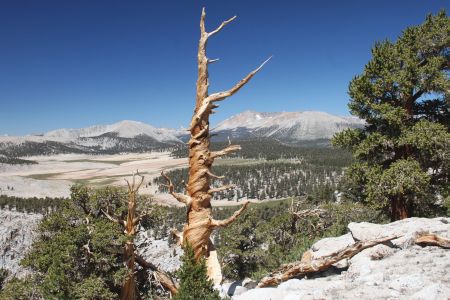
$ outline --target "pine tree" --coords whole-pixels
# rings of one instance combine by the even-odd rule
[[[437,197],[448,195],[449,163],[449,99],[450,85],[448,74],[450,65],[449,56],[449,43],[450,23],[445,11],[434,16],[429,15],[423,24],[410,27],[403,31],[395,43],[387,40],[376,43],[372,51],[372,58],[365,67],[363,73],[357,76],[350,82],[349,89],[350,100],[349,104],[350,112],[366,121],[365,129],[348,129],[336,135],[333,139],[333,145],[351,150],[356,160],[346,173],[344,191],[350,198],[366,201],[375,207],[390,210],[392,220],[407,218],[433,206]]]
[[[173,298],[173,300],[195,300],[199,299],[210,300],[220,300],[221,298],[217,290],[214,289],[212,280],[208,279],[206,265],[204,259],[201,259],[197,262],[194,251],[189,245],[184,246],[185,253],[182,258],[182,267],[176,272],[180,280],[180,285],[177,293]]]

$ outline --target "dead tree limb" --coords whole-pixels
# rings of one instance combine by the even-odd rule
[[[208,192],[210,194],[211,194],[227,190],[227,189],[231,189],[235,188],[235,185],[233,184],[227,184],[229,185],[225,185],[220,187],[215,188],[211,188]]]
[[[241,146],[239,145],[229,145],[229,146],[224,149],[223,149],[219,151],[213,151],[211,154],[211,158],[214,158],[224,156],[236,151],[241,150]]]
[[[243,86],[249,82],[256,73],[260,71],[263,67],[272,57],[270,57],[265,61],[257,68],[251,72],[234,86],[230,89],[226,91],[215,93],[210,95],[206,100],[207,101],[216,102],[221,101],[233,95],[240,90]]]
[[[187,204],[185,205],[190,205],[191,199],[191,197],[190,196],[174,192],[174,186],[170,178],[169,178],[162,170],[161,175],[168,183],[169,184],[165,185],[168,189],[169,193],[170,194],[177,200],[182,203]]]
[[[123,262],[127,269],[127,274],[122,283],[120,298],[122,300],[128,300],[137,299],[138,296],[136,292],[137,288],[135,279],[136,269],[136,263],[143,265],[147,268],[151,268],[155,273],[155,275],[164,287],[168,289],[172,294],[176,293],[176,287],[170,277],[151,263],[147,262],[135,253],[134,237],[138,231],[139,222],[145,214],[137,211],[137,198],[139,190],[144,181],[144,176],[139,175],[138,171],[133,174],[131,182],[129,180],[125,179],[128,188],[127,211],[126,219],[125,220],[120,216],[111,215],[110,210],[110,203],[107,204],[107,211],[101,210],[105,217],[110,220],[123,226],[124,233],[127,238],[127,240],[123,246],[123,253],[122,251]],[[137,182],[137,177],[139,178]]]
[[[435,234],[428,233],[425,233],[421,234],[416,238],[415,243],[421,246],[436,246],[447,249],[450,249],[450,239],[444,238]]]
[[[111,216],[109,213],[105,212],[102,208],[101,211],[107,219],[108,219],[113,222],[117,223],[121,225],[126,226],[126,221],[121,219],[120,217],[116,216]]]
[[[277,270],[264,278],[259,282],[258,287],[262,287],[275,286],[283,282],[292,278],[304,276],[310,274],[317,273],[326,270],[334,264],[343,259],[350,258],[357,254],[363,250],[379,244],[385,243],[398,237],[396,236],[393,236],[369,241],[361,241],[349,246],[342,250],[325,257],[316,260],[308,261],[307,259],[297,262],[286,264],[282,266]]]
[[[177,285],[175,283],[170,276],[158,267],[150,262],[146,261],[145,259],[138,255],[135,256],[135,257],[138,264],[145,269],[149,269],[153,271],[155,274],[156,279],[160,282],[163,287],[171,292],[172,295],[176,294],[178,289]]]

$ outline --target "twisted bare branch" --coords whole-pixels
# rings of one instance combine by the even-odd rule
[[[126,181],[128,188],[129,192],[132,193],[137,193],[141,186],[144,180],[144,176],[139,174],[139,172],[137,169],[136,171],[132,176],[132,181],[131,185],[130,182],[125,178],[124,180]],[[138,185],[136,186],[135,176],[139,176],[141,179]]]
[[[248,83],[257,72],[261,70],[264,65],[273,57],[271,56],[265,61],[256,69],[249,73],[245,78],[240,81],[233,87],[227,91],[222,92],[214,93],[208,96],[202,101],[200,106],[197,110],[191,121],[189,129],[191,130],[194,128],[202,118],[203,114],[208,111],[211,111],[213,103],[216,102],[221,101],[233,95],[241,89],[244,85]]]
[[[236,211],[233,215],[228,218],[224,220],[214,220],[214,218],[211,222],[211,226],[216,227],[224,227],[230,224],[235,221],[237,217],[239,217],[242,213],[247,207],[250,202],[248,201],[246,201],[240,209]]]
[[[126,226],[126,221],[125,221],[118,217],[109,215],[109,213],[105,212],[102,208],[101,211],[110,221],[117,223],[121,225]]]
[[[265,61],[256,69],[251,72],[243,79],[237,83],[237,84],[227,91],[222,92],[214,93],[208,96],[205,100],[206,103],[206,101],[215,102],[220,101],[231,96],[240,90],[244,85],[248,83],[257,72],[261,70],[264,65],[273,57],[271,56]]]
[[[162,285],[165,288],[170,291],[172,295],[176,294],[178,290],[178,287],[170,276],[158,267],[152,263],[147,261],[142,257],[141,256],[136,254],[135,257],[136,261],[139,265],[145,269],[150,269],[157,274],[156,275],[156,276],[158,280]]]
[[[219,176],[212,173],[212,172],[208,170],[207,169],[206,174],[212,178],[221,179],[225,178],[225,176]]]
[[[217,188],[213,188],[209,189],[208,193],[211,194],[223,191],[228,189],[232,189],[236,187],[234,184],[227,184],[229,185],[225,185]]]
[[[227,20],[222,22],[219,27],[212,31],[208,33],[208,38],[212,36],[222,30],[224,27],[235,19],[236,19],[237,16],[235,16],[231,17],[231,18]]]
[[[229,146],[219,151],[215,151],[211,152],[211,158],[214,158],[227,155],[228,154],[236,151],[241,150],[241,146],[239,145],[229,145]]]
[[[163,172],[162,170],[161,175],[168,183],[168,184],[164,186],[167,186],[171,195],[180,202],[181,202],[189,206],[192,200],[190,196],[174,192],[174,186],[171,180],[168,176],[164,174],[164,170]]]

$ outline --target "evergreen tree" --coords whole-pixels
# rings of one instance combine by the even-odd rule
[[[445,11],[434,16],[429,15],[423,24],[405,29],[396,42],[386,41],[376,43],[372,51],[372,58],[365,67],[363,73],[357,76],[350,82],[349,89],[350,101],[349,106],[351,113],[365,120],[367,124],[364,129],[348,129],[336,135],[333,139],[333,145],[351,150],[357,161],[348,170],[343,191],[353,199],[366,201],[378,208],[390,209],[391,219],[396,220],[420,214],[422,210],[431,208],[436,202],[436,198],[448,195],[449,163],[449,98],[450,85],[448,77],[449,66],[450,23]]]
[[[188,244],[184,248],[185,253],[182,258],[182,265],[177,274],[180,280],[180,286],[177,293],[173,298],[173,300],[195,300],[199,299],[210,300],[220,300],[221,298],[217,290],[214,289],[213,282],[208,279],[206,265],[204,259],[201,259],[197,262],[195,258],[194,251]]]
[[[71,199],[61,200],[60,208],[43,219],[38,228],[38,235],[31,248],[21,262],[22,265],[31,269],[33,273],[23,279],[16,279],[8,282],[0,293],[0,300],[31,299],[82,299],[101,300],[118,299],[124,282],[128,274],[128,268],[124,267],[123,246],[127,240],[120,225],[110,221],[103,212],[109,211],[111,215],[118,216],[126,220],[128,209],[126,203],[127,193],[119,188],[109,187],[94,189],[76,185],[71,188]],[[140,298],[146,297],[152,292],[147,284],[146,269],[136,268],[136,281]],[[156,220],[160,219],[160,209],[155,209],[142,221],[149,227]],[[137,211],[142,211],[143,206],[149,203],[142,195],[138,202]]]

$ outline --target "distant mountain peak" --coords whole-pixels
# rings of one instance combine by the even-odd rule
[[[231,132],[234,139],[246,137],[272,137],[288,141],[302,140],[329,139],[337,132],[347,128],[362,127],[365,122],[355,117],[346,117],[334,115],[325,112],[317,111],[283,112],[267,112],[245,111],[229,118],[221,122],[214,128],[214,132],[220,135]]]
[[[96,125],[84,128],[74,129],[70,129],[64,128],[51,131],[44,134],[44,138],[55,140],[71,140],[81,138],[91,138],[101,136],[105,134],[117,134],[118,137],[125,138],[133,138],[137,136],[148,136],[160,142],[173,141],[178,141],[175,130],[163,128],[157,128],[139,121],[127,120],[123,120],[116,123],[105,125]]]
[[[15,157],[31,155],[39,155],[61,153],[107,153],[151,151],[153,149],[171,147],[189,139],[188,131],[184,129],[157,128],[142,122],[130,120],[123,120],[109,125],[96,125],[84,128],[64,128],[51,131],[41,135],[30,135],[18,137],[8,136],[0,136],[0,154]],[[345,129],[365,126],[364,122],[356,117],[350,116],[337,116],[325,112],[315,111],[289,112],[260,112],[249,110],[235,115],[219,123],[212,131],[216,136],[214,140],[226,140],[230,138],[234,140],[257,138],[272,138],[289,143],[295,143],[306,140],[330,139],[335,133]]]

